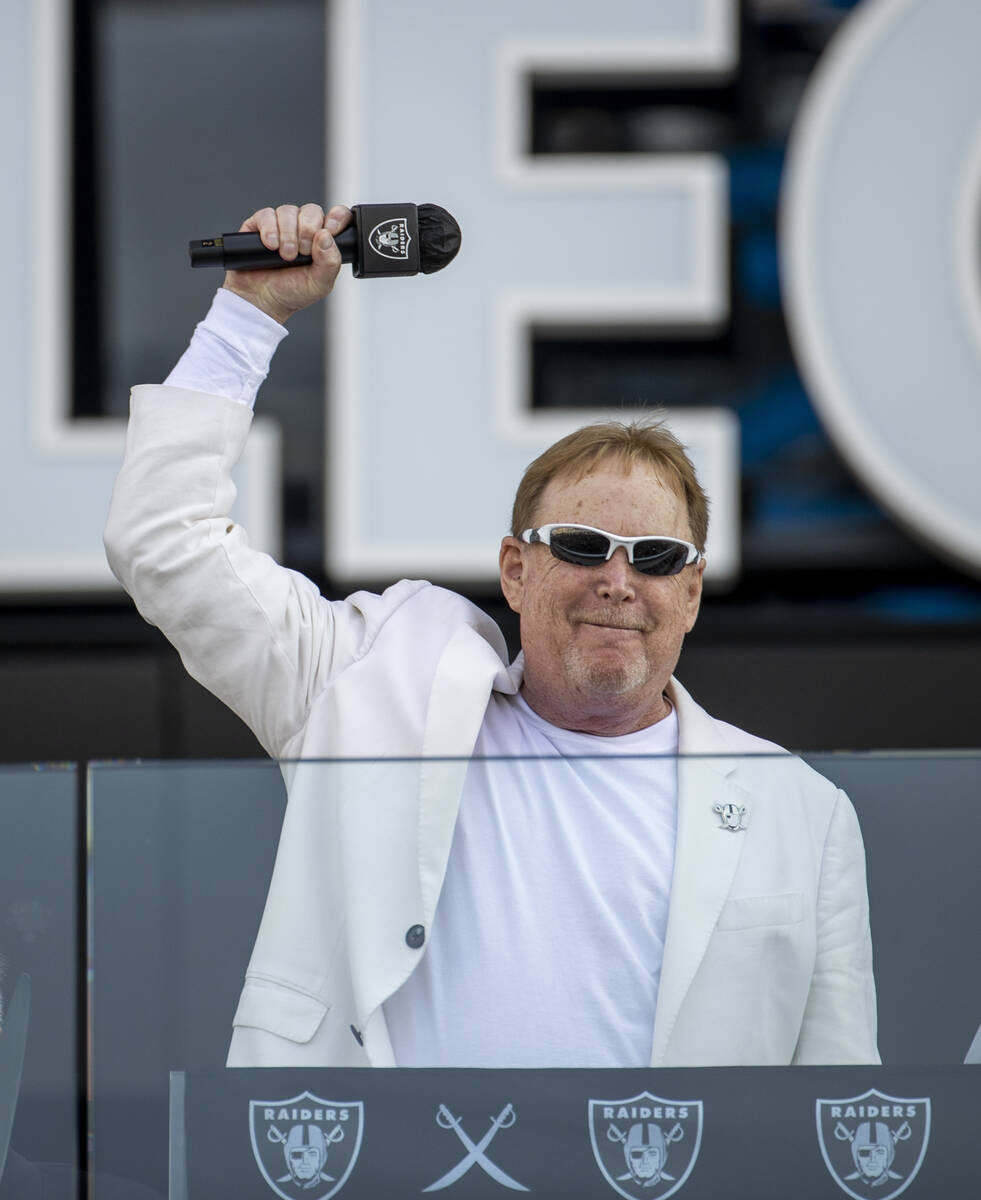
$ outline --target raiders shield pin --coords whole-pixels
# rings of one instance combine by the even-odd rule
[[[627,1200],[662,1200],[680,1190],[691,1173],[698,1155],[702,1135],[703,1107],[701,1100],[667,1100],[646,1092],[623,1100],[589,1100],[588,1116],[591,1143],[597,1164],[608,1184]]]
[[[260,1173],[273,1192],[284,1200],[327,1200],[341,1190],[353,1170],[360,1150],[364,1123],[363,1102],[326,1100],[305,1092],[289,1099],[266,1101],[250,1100],[250,1132],[253,1151]]]
[[[931,1102],[929,1098],[897,1098],[871,1089],[862,1095],[843,1099],[817,1099],[816,1104],[817,1131],[821,1152],[828,1170],[840,1188],[856,1200],[891,1200],[905,1190],[916,1176],[925,1157],[930,1132]]]

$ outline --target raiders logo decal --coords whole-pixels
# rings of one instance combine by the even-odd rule
[[[590,1100],[588,1117],[591,1142],[596,1162],[608,1184],[628,1200],[662,1200],[680,1190],[692,1172],[700,1148],[704,1108],[700,1100],[667,1100],[645,1092],[631,1098],[619,1100]]]
[[[256,1163],[266,1183],[281,1200],[327,1200],[341,1190],[353,1170],[361,1145],[364,1120],[363,1103],[326,1100],[305,1092],[288,1100],[250,1101],[250,1135]]]
[[[905,1190],[914,1179],[924,1160],[930,1133],[931,1103],[929,1098],[906,1099],[889,1096],[872,1089],[862,1095],[845,1099],[817,1099],[816,1104],[817,1134],[823,1158],[830,1174],[841,1189],[856,1200],[891,1200]]]

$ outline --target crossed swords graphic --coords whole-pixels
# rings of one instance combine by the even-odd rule
[[[890,1135],[893,1139],[894,1144],[907,1140],[912,1136],[912,1130],[908,1121],[904,1121],[902,1125],[896,1130],[890,1130]],[[839,1120],[834,1130],[836,1139],[844,1141],[844,1140],[853,1141],[855,1134],[851,1131]]]
[[[475,1165],[479,1165],[486,1174],[502,1185],[513,1190],[528,1191],[527,1187],[519,1183],[486,1157],[484,1153],[500,1129],[509,1128],[517,1119],[512,1106],[509,1102],[494,1119],[485,1134],[478,1143],[474,1143],[463,1128],[460,1119],[452,1115],[445,1105],[439,1104],[435,1122],[445,1129],[453,1129],[468,1153],[448,1172],[422,1191],[429,1192],[440,1190],[457,1181]]]

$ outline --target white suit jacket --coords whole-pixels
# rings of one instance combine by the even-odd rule
[[[252,413],[241,403],[177,388],[134,388],[125,462],[116,485],[105,538],[110,564],[144,616],[175,643],[188,670],[244,718],[269,753],[283,762],[290,796],[266,906],[235,1019],[229,1065],[276,1066],[394,1065],[382,1006],[422,959],[444,876],[466,768],[492,689],[513,694],[521,684],[521,660],[509,667],[503,635],[488,617],[460,596],[418,580],[328,603],[311,582],[250,548],[245,532],[227,517],[235,493],[229,471],[243,448]],[[679,806],[675,868],[653,1041],[652,1066],[876,1062],[876,1021],[863,844],[852,805],[832,784],[781,749],[712,718],[672,680],[680,731]],[[726,804],[743,811],[744,831],[726,829],[719,812]]]

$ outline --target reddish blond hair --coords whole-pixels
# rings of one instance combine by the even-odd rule
[[[692,464],[682,444],[661,420],[648,420],[625,422],[609,421],[588,425],[562,438],[546,450],[527,467],[517,489],[512,514],[511,533],[518,538],[524,530],[534,526],[536,513],[546,488],[553,479],[564,476],[580,479],[601,461],[607,459],[619,460],[626,469],[639,463],[653,468],[665,485],[671,487],[685,502],[692,539],[699,551],[704,553],[708,524],[708,500],[698,481]]]

